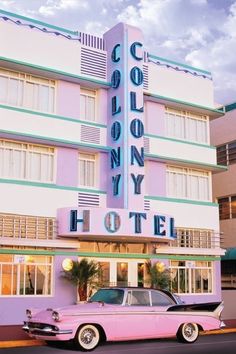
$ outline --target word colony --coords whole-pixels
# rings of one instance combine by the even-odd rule
[[[118,142],[122,134],[122,125],[118,118],[123,108],[119,103],[119,96],[113,96],[111,104],[112,108],[112,116],[117,118],[113,123],[111,127],[111,137],[114,142]],[[130,145],[130,164],[132,165],[136,164],[140,167],[144,168],[144,149],[142,146],[139,150],[135,145]],[[130,123],[129,128],[132,135],[135,139],[139,139],[143,137],[144,133],[144,126],[142,120],[138,118],[133,118]],[[130,71],[130,79],[136,88],[143,84],[143,71],[137,66],[133,66]],[[138,115],[143,113],[143,107],[137,108],[137,101],[136,91],[128,91],[129,108]],[[121,148],[120,146],[116,148],[112,148],[111,153],[111,168],[114,170],[121,165]],[[130,176],[134,185],[134,194],[141,194],[141,185],[144,178],[144,174],[137,174],[131,173]],[[140,62],[143,58],[141,54],[137,55],[137,49],[141,50],[143,45],[139,42],[133,42],[130,47],[130,54],[135,61]],[[119,173],[112,176],[112,186],[113,196],[119,195],[120,185],[122,182],[121,174]],[[111,78],[111,85],[113,89],[118,89],[121,83],[122,77],[120,70],[117,69],[113,71]],[[113,63],[117,63],[121,60],[120,51],[120,44],[116,44],[112,50],[111,59]],[[124,129],[128,129],[125,126]]]

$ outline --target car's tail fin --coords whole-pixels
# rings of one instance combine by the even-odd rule
[[[218,315],[218,310],[220,314],[222,312],[223,308],[221,308],[222,302],[212,302],[210,303],[191,304],[186,304],[176,305],[169,307],[167,311],[181,311],[195,312],[199,311],[203,312],[212,312],[216,314],[217,317]]]

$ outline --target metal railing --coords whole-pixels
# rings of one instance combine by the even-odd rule
[[[0,239],[5,237],[9,238],[26,239],[54,239],[56,236],[56,222],[55,218],[43,217],[32,216],[9,214],[4,214],[0,213]]]
[[[220,241],[221,241],[219,233],[215,233],[214,231],[210,230],[187,229],[176,229],[177,237],[174,241],[171,242],[171,246],[174,247],[200,248],[206,248],[211,249],[220,248]]]

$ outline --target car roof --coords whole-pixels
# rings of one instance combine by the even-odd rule
[[[162,289],[158,289],[147,287],[137,287],[133,286],[127,287],[114,286],[110,287],[103,287],[99,289],[106,289],[110,290],[114,289],[125,290],[136,290],[140,291],[145,290],[151,291],[149,290],[158,291],[166,295],[172,299],[176,304],[177,302],[175,298],[171,292],[167,290]]]

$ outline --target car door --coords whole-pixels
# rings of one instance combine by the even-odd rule
[[[124,309],[124,313],[119,320],[122,327],[123,325],[123,339],[134,339],[151,338],[155,337],[156,328],[155,319],[155,315],[151,306],[150,290],[140,289],[133,289],[128,291],[126,302]]]
[[[156,337],[160,337],[165,336],[176,334],[176,332],[178,328],[178,322],[179,322],[176,316],[173,316],[174,312],[167,312],[167,309],[171,306],[175,305],[174,301],[167,295],[157,290],[151,290],[151,300],[152,306],[155,316],[155,331]]]

